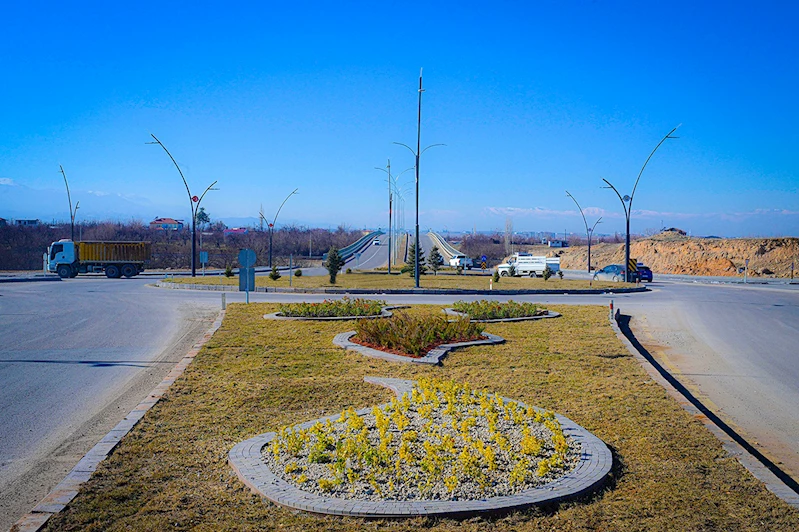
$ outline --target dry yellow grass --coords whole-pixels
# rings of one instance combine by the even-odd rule
[[[376,289],[414,289],[414,279],[408,275],[369,273],[339,273],[336,284],[330,285],[328,276],[304,276],[292,278],[292,288],[345,288]],[[545,282],[542,278],[503,277],[498,283],[492,283],[495,290],[509,290],[526,289],[545,290],[584,289],[593,288],[598,289],[628,287],[635,285],[625,283],[601,282],[591,283],[587,280],[563,279],[554,276]],[[420,287],[438,289],[471,289],[488,290],[490,276],[472,274],[466,275],[438,274],[420,276]],[[183,284],[201,284],[239,286],[239,277],[207,276],[205,277],[165,279],[165,281]],[[289,288],[288,273],[276,281],[264,276],[256,276],[256,287],[270,287]]]
[[[723,451],[719,442],[645,374],[608,327],[606,309],[599,307],[552,307],[564,315],[558,319],[491,325],[486,329],[508,339],[504,345],[474,347],[453,352],[440,368],[376,361],[332,346],[333,335],[352,328],[353,323],[263,321],[262,315],[277,309],[275,304],[230,305],[223,324],[185,373],[104,463],[69,507],[50,521],[48,530],[114,531],[131,530],[294,530],[306,532],[328,530],[469,530],[799,530],[799,513],[780,501]],[[464,521],[419,518],[406,521],[366,521],[294,512],[261,500],[245,488],[227,465],[227,453],[237,442],[284,425],[316,418],[353,406],[359,408],[389,401],[390,391],[362,382],[365,375],[410,378],[431,375],[458,380],[564,414],[602,438],[614,452],[615,465],[608,487],[588,498],[549,509],[524,511],[497,518],[476,518]],[[431,311],[427,308],[413,308],[411,312]]]

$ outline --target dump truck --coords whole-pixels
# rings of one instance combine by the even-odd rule
[[[151,242],[101,242],[97,241],[75,242],[67,239],[63,239],[50,245],[44,257],[45,270],[52,273],[56,273],[62,278],[71,278],[76,276],[80,273],[104,273],[109,278],[132,277],[144,271],[146,262],[151,258]]]

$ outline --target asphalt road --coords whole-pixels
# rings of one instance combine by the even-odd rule
[[[151,390],[206,328],[220,307],[220,292],[156,289],[145,285],[153,280],[139,278],[114,280],[88,276],[59,282],[0,284],[0,401],[0,527],[7,527],[32,506],[69,471],[79,458]],[[611,298],[622,312],[633,317],[631,325],[640,341],[711,408],[795,478],[799,478],[799,424],[794,413],[799,409],[799,366],[795,346],[799,344],[799,286],[780,286],[699,284],[657,279],[649,293],[625,295],[499,296],[497,300],[515,299],[554,304],[596,304],[606,306]],[[390,303],[445,304],[458,299],[478,300],[485,296],[380,295]],[[336,296],[250,293],[250,301],[317,301]],[[361,257],[362,261],[379,261],[379,253],[387,253],[387,246],[370,246]],[[244,301],[244,294],[227,292],[227,302]]]

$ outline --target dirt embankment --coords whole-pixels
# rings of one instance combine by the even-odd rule
[[[745,260],[749,258],[749,275],[769,277],[790,277],[792,263],[796,261],[799,268],[799,238],[757,238],[723,239],[694,238],[677,234],[662,233],[653,237],[636,240],[631,243],[631,257],[647,265],[656,273],[684,274],[710,276],[735,276],[745,264]],[[591,246],[592,264],[599,268],[609,264],[620,264],[624,262],[624,244],[600,243]],[[561,267],[565,269],[581,269],[587,266],[587,246],[575,246],[561,251]],[[799,270],[794,275],[799,276]]]

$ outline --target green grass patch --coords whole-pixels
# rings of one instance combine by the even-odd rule
[[[305,532],[340,530],[540,531],[563,530],[799,530],[799,513],[772,494],[721,448],[721,444],[642,370],[609,328],[605,307],[549,307],[563,314],[561,319],[490,324],[486,329],[507,339],[505,344],[459,349],[448,356],[446,366],[432,367],[373,359],[333,346],[332,337],[350,327],[340,322],[268,321],[261,317],[278,309],[274,304],[230,304],[222,326],[181,377],[103,463],[65,510],[50,520],[47,531],[290,530]],[[337,413],[344,409],[370,407],[391,401],[391,391],[363,382],[363,376],[449,379],[563,414],[604,440],[613,449],[615,465],[608,488],[583,500],[560,505],[557,509],[519,511],[500,518],[451,519],[361,520],[296,512],[264,501],[239,482],[226,460],[232,446],[259,433]],[[412,308],[408,313],[440,312],[440,307]]]
[[[340,317],[355,316],[362,317],[380,315],[382,307],[386,305],[385,301],[377,300],[371,300],[359,298],[351,299],[346,296],[337,300],[325,300],[320,303],[294,303],[280,304],[279,308],[279,312],[285,316],[290,317]]]
[[[292,277],[291,287],[299,289],[318,288],[400,289],[410,289],[415,287],[414,279],[407,275],[380,273],[348,273],[342,272],[338,274],[336,284],[330,285],[328,276],[312,276]],[[564,279],[551,278],[547,282],[541,278],[502,277],[500,282],[493,283],[493,289],[513,290],[520,289],[544,290],[615,289],[635,286],[634,284],[606,282],[592,282],[588,280]],[[420,277],[420,287],[436,289],[466,289],[489,290],[491,275],[460,275],[442,274],[438,275],[424,275]],[[172,279],[162,279],[162,282],[173,282],[181,284],[199,284],[239,286],[238,276],[227,278],[223,276],[207,276],[203,277],[180,277]],[[255,284],[259,287],[270,287],[289,288],[289,275],[283,275],[279,280],[271,280],[267,275],[255,277]]]
[[[429,350],[444,343],[459,342],[481,339],[484,327],[467,319],[449,319],[442,315],[424,314],[420,315],[404,312],[396,312],[390,319],[359,321],[356,325],[356,334],[351,340],[371,347],[383,348],[390,351],[417,357],[421,357]]]
[[[480,320],[486,320],[516,318],[538,316],[546,314],[547,310],[540,307],[534,303],[509,301],[503,302],[481,300],[473,302],[458,301],[453,304],[452,308],[458,312],[467,314],[471,319]]]

